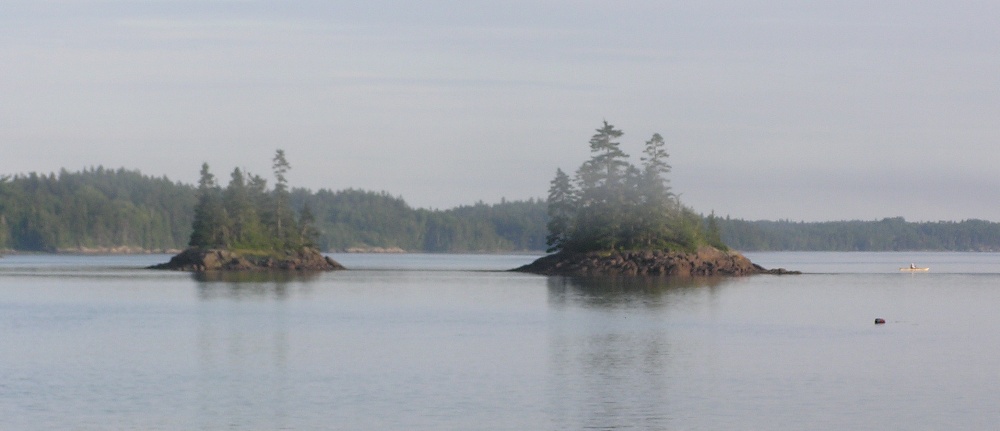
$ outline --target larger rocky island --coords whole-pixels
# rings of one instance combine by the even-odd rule
[[[293,252],[282,254],[246,254],[223,249],[207,249],[189,248],[174,256],[168,262],[152,266],[149,269],[159,269],[198,272],[211,271],[320,271],[342,270],[346,268],[328,256],[323,256],[316,248],[304,248]]]
[[[545,275],[587,276],[591,275],[718,276],[739,276],[767,273],[777,274],[796,273],[782,269],[767,270],[727,247],[722,241],[714,216],[704,217],[680,203],[678,196],[671,191],[666,175],[670,170],[664,139],[656,133],[645,143],[641,166],[632,165],[616,140],[624,134],[605,121],[589,141],[592,157],[578,168],[573,179],[559,168],[551,183],[547,200],[549,220],[547,242],[551,254],[514,270]]]
[[[608,275],[615,276],[667,276],[686,277],[745,276],[759,274],[799,274],[799,272],[786,270],[782,268],[766,269],[752,262],[740,253],[733,251],[725,251],[706,246],[692,253],[657,250],[611,252],[558,253],[545,256],[527,265],[514,269],[513,271],[547,275],[574,276]]]

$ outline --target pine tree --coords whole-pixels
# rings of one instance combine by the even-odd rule
[[[221,192],[207,163],[203,163],[200,174],[198,190],[198,201],[195,207],[195,213],[189,245],[193,247],[205,248],[224,247],[227,241],[227,216],[220,197]]]
[[[670,219],[677,214],[673,207],[674,198],[671,192],[666,175],[671,169],[666,160],[669,156],[665,149],[665,143],[661,135],[656,132],[646,144],[644,150],[644,156],[640,159],[643,163],[643,169],[637,187],[642,202],[639,208],[641,226],[637,229],[643,233],[636,240],[638,246],[649,248],[656,248],[664,246],[672,241],[673,234],[670,225]]]
[[[246,175],[237,167],[232,173],[230,182],[224,193],[225,206],[232,227],[231,238],[228,247],[250,249],[267,247],[267,235],[255,206],[252,186],[247,184]]]
[[[556,176],[551,182],[547,202],[547,210],[549,218],[547,225],[549,233],[546,238],[547,251],[552,252],[560,250],[564,247],[565,243],[572,228],[571,223],[577,213],[575,193],[569,177],[561,169],[557,169]]]
[[[307,201],[303,206],[300,212],[298,224],[299,228],[299,238],[298,242],[300,247],[316,247],[320,233],[315,224],[316,221],[310,205]]]
[[[576,175],[579,197],[577,220],[572,233],[574,247],[581,247],[585,249],[614,249],[619,246],[622,238],[622,225],[624,220],[626,177],[629,168],[628,157],[620,148],[620,143],[615,140],[624,134],[605,121],[603,125],[589,141],[592,157],[579,168]]]
[[[296,227],[294,217],[290,208],[290,194],[285,175],[291,168],[282,149],[278,149],[273,159],[273,163],[272,167],[276,182],[273,192],[274,196],[274,207],[275,237],[280,245],[280,247],[288,248],[292,248],[292,242],[295,238]]]

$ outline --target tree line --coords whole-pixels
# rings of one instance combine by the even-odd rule
[[[174,250],[186,247],[191,239],[199,186],[172,181],[164,177],[151,177],[134,170],[95,167],[72,173],[64,169],[56,173],[0,176],[0,250],[38,251],[45,252],[113,249],[124,247],[146,251]],[[408,251],[449,252],[498,252],[546,250],[550,207],[545,200],[534,199],[487,204],[481,202],[446,210],[413,209],[402,198],[385,193],[353,189],[312,191],[293,187],[288,196],[295,218],[301,218],[300,212],[308,202],[318,234],[314,240],[321,250],[334,251],[352,248],[401,248]],[[1000,223],[981,220],[925,222],[908,222],[901,217],[870,221],[799,222],[787,221],[751,221],[727,217],[703,216],[681,207],[688,236],[709,236],[717,230],[720,242],[741,251],[795,250],[808,251],[898,251],[913,250],[1000,251]],[[241,172],[248,189],[259,190],[261,180]],[[627,245],[627,234],[614,241]],[[242,238],[252,244],[252,235]]]
[[[410,251],[445,252],[480,252],[533,251],[544,250],[546,213],[544,201],[533,199],[522,201],[503,201],[497,204],[478,203],[446,210],[413,209],[402,198],[392,196],[385,192],[375,192],[352,189],[337,191],[323,189],[314,193],[303,188],[292,191],[292,201],[297,206],[308,204],[318,216],[322,233],[317,241],[322,250],[341,250],[349,248],[399,248]]]
[[[97,249],[124,247],[146,250],[176,249],[188,242],[196,197],[191,187],[162,178],[147,177],[139,172],[122,169],[114,170],[98,167],[76,172],[62,171],[46,175],[34,173],[23,175],[0,177],[0,249],[31,251],[47,251]]]
[[[0,177],[0,250],[51,252],[122,249],[155,251],[183,249],[190,244],[202,246],[225,245],[235,248],[283,248],[308,239],[322,250],[335,251],[353,248],[400,248],[407,251],[450,252],[492,252],[537,251],[545,248],[546,209],[544,200],[505,201],[495,204],[478,203],[446,210],[418,209],[387,193],[348,189],[337,191],[288,188],[287,182],[279,179],[270,191],[264,178],[234,168],[224,189],[205,165],[197,186],[144,175],[138,171],[97,167],[78,172],[38,173]],[[193,225],[202,227],[196,233]]]
[[[746,251],[1000,251],[1000,223],[974,219],[961,221],[907,222],[902,216],[874,221],[793,222],[788,220],[772,221],[752,221],[726,218],[717,220],[723,240],[733,248]]]

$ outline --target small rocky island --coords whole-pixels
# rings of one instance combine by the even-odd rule
[[[290,271],[320,271],[343,270],[343,266],[329,257],[323,256],[317,248],[306,248],[282,255],[276,254],[263,255],[259,254],[244,254],[222,249],[205,249],[189,248],[172,257],[169,262],[152,266],[151,269],[161,269],[196,272],[211,271],[271,271],[275,270]]]
[[[592,157],[581,165],[572,179],[559,168],[551,182],[547,201],[549,218],[547,242],[550,254],[513,271],[550,275],[585,276],[595,275],[656,276],[741,276],[757,274],[795,274],[799,272],[781,269],[769,270],[753,263],[740,253],[730,250],[723,242],[714,215],[703,217],[681,203],[669,186],[666,175],[670,170],[664,139],[656,133],[645,143],[641,166],[632,165],[616,140],[624,133],[605,121],[589,141]]]
[[[514,269],[514,271],[546,275],[577,276],[599,275],[628,276],[666,276],[689,277],[712,276],[744,276],[758,274],[772,274],[779,275],[800,273],[781,268],[775,269],[767,269],[755,264],[738,252],[720,250],[713,247],[704,247],[692,253],[657,250],[615,252],[558,253],[545,256],[527,265]]]
[[[297,212],[290,206],[290,195],[285,175],[290,168],[282,150],[277,150],[273,166],[276,183],[272,190],[267,189],[266,180],[256,175],[246,175],[238,168],[233,171],[229,184],[224,190],[217,184],[206,163],[202,165],[189,248],[174,256],[168,262],[149,267],[156,269],[199,272],[212,271],[328,271],[345,269],[342,265],[322,254],[316,246],[317,232],[311,210],[307,203]]]

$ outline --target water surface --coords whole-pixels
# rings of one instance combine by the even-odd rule
[[[353,270],[304,276],[211,277],[140,269],[168,256],[6,256],[0,261],[0,429],[147,429],[151,430],[368,429],[518,430],[641,429],[985,429],[1000,421],[994,393],[1000,382],[1000,316],[1000,255],[983,253],[750,253],[749,258],[762,265],[807,271],[805,275],[674,281],[659,279],[545,277],[499,271],[529,262],[534,256],[444,255],[333,255]],[[926,274],[901,274],[897,269],[912,262],[932,269]],[[876,316],[887,319],[886,325],[873,325]]]

